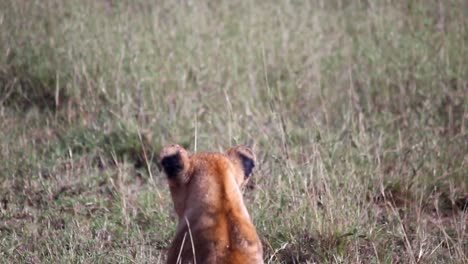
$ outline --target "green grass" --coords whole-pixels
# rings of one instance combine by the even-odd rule
[[[467,7],[465,1],[348,1],[275,1],[266,3],[247,1],[192,2],[152,1],[24,1],[5,0],[0,3],[0,259],[3,263],[162,263],[177,223],[164,177],[157,169],[153,159],[163,144],[178,143],[193,151],[221,151],[233,145],[246,143],[254,146],[259,162],[251,187],[244,190],[245,200],[263,243],[265,263],[468,263],[468,84]]]

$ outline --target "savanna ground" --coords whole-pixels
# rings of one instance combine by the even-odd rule
[[[1,0],[0,8],[0,260],[4,263],[161,263],[175,228],[176,221],[165,180],[153,161],[161,146],[168,143],[178,143],[193,151],[220,151],[236,144],[246,143],[255,147],[259,163],[252,182],[244,191],[245,200],[263,243],[266,263],[468,263],[468,3],[462,0],[390,1],[216,1],[63,1],[55,0],[33,1]]]

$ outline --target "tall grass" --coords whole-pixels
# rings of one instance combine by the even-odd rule
[[[193,151],[222,151],[232,145],[247,143],[255,148],[259,162],[253,181],[244,192],[245,200],[263,242],[266,263],[464,263],[468,261],[467,209],[468,205],[467,127],[468,87],[467,5],[465,1],[275,1],[266,3],[247,1],[118,1],[22,1],[4,0],[0,5],[0,261],[9,262],[162,262],[175,227],[175,218],[164,178],[154,164],[154,156],[165,143],[179,143]]]

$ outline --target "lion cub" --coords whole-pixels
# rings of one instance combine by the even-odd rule
[[[162,149],[159,158],[159,162],[167,177],[170,190],[175,209],[179,219],[175,237],[168,252],[167,263],[171,264],[176,263],[223,263],[227,264],[232,263],[263,263],[261,243],[243,201],[240,188],[249,177],[255,165],[255,157],[252,151],[246,146],[236,146],[223,153],[199,153],[191,155],[179,145],[168,145]]]

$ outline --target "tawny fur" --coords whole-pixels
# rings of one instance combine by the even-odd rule
[[[249,176],[255,164],[255,157],[252,151],[244,146],[238,146],[230,149],[225,153],[200,153],[191,155],[179,145],[169,145],[162,150],[159,157],[160,164],[166,173],[175,210],[179,218],[175,237],[168,252],[167,264],[178,263],[226,263],[263,263],[261,243],[243,201],[240,189]]]

